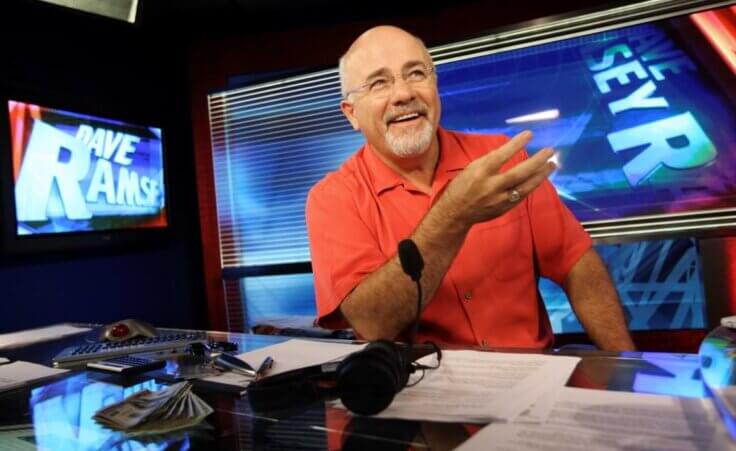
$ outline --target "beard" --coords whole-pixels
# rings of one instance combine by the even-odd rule
[[[385,134],[385,140],[390,150],[397,156],[401,158],[406,158],[420,155],[428,149],[432,142],[434,131],[432,126],[427,117],[428,107],[422,102],[416,99],[409,104],[388,113],[387,118],[388,128]],[[418,123],[411,127],[391,127],[389,120],[411,112],[417,112],[421,114]]]
[[[404,130],[403,132],[397,133],[390,128],[385,134],[386,141],[391,151],[399,157],[404,158],[415,156],[421,154],[428,149],[432,142],[433,134],[433,130],[431,124],[426,119],[422,119],[412,130]]]

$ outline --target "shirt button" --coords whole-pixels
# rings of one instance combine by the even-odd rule
[[[470,291],[468,291],[463,294],[464,300],[468,301],[472,299],[472,293]]]

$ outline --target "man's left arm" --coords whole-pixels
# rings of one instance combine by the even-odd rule
[[[601,259],[593,248],[589,248],[585,254],[577,261],[568,274],[564,282],[564,287],[574,311],[588,335],[600,349],[614,351],[627,351],[635,349],[634,345],[628,330],[621,305],[618,296],[608,272]]]

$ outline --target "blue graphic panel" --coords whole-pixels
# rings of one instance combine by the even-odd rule
[[[482,133],[515,134],[529,127],[536,135],[528,149],[531,154],[548,145],[558,151],[559,169],[550,177],[560,195],[579,220],[608,220],[636,216],[733,207],[736,194],[736,113],[724,87],[736,88],[733,75],[719,85],[713,78],[714,70],[696,58],[695,45],[703,38],[686,27],[688,19],[684,18],[625,28],[518,50],[484,56],[437,66],[443,108],[442,123],[446,128]]]
[[[702,271],[696,239],[679,239],[614,245],[598,245],[596,249],[607,266],[621,299],[631,330],[660,330],[705,328],[705,300],[702,283]],[[583,332],[582,328],[570,306],[564,291],[551,281],[544,279],[539,284],[555,333]]]

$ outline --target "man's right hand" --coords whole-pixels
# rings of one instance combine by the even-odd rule
[[[555,154],[551,148],[545,148],[503,173],[499,172],[502,166],[527,144],[533,135],[530,131],[524,131],[515,136],[504,145],[469,164],[447,187],[442,199],[444,211],[465,227],[498,217],[512,208],[545,180],[556,167],[549,159]],[[509,197],[513,189],[519,194],[518,198]]]

